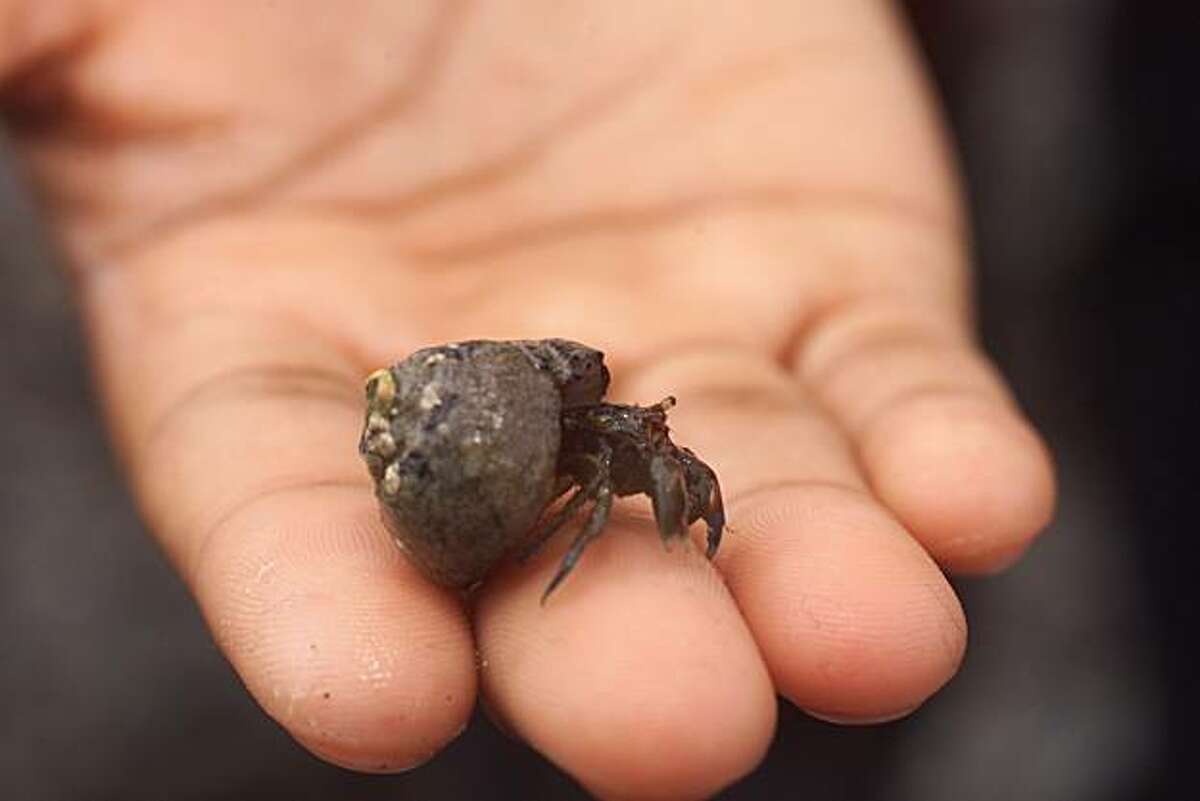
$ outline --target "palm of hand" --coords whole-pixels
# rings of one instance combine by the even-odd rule
[[[179,2],[113,12],[57,74],[51,121],[23,95],[17,128],[73,250],[112,425],[147,517],[197,596],[219,642],[258,701],[306,746],[336,762],[367,769],[391,769],[424,760],[459,730],[480,689],[489,707],[527,740],[601,795],[689,797],[707,794],[753,766],[772,732],[775,691],[819,715],[850,720],[884,719],[914,708],[954,673],[965,643],[962,613],[939,568],[991,570],[1013,559],[1048,518],[1052,484],[1044,452],[969,339],[961,238],[951,180],[899,28],[872,3],[808,9],[780,2],[745,19],[737,4],[549,7],[496,3],[360,4],[333,19],[320,3],[308,12]],[[664,553],[643,516],[619,516],[546,609],[537,600],[558,559],[553,550],[526,569],[504,568],[465,612],[456,598],[422,580],[389,545],[355,452],[363,375],[423,344],[464,338],[568,336],[606,350],[618,398],[641,403],[676,394],[671,426],[719,472],[734,526],[713,569],[698,553]]]

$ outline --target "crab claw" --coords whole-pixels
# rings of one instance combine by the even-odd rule
[[[676,460],[662,455],[655,455],[650,462],[649,469],[652,482],[651,498],[657,525],[664,542],[672,537],[683,536],[686,532],[688,525],[688,497],[683,466]]]
[[[707,526],[707,540],[706,557],[711,560],[715,555],[719,546],[725,526],[725,516],[722,495],[716,474],[689,449],[680,447],[680,459],[685,471],[685,481],[689,494],[689,523],[702,518]]]
[[[707,527],[707,541],[706,556],[711,561],[716,553],[722,538],[722,533],[725,527],[725,516],[722,497],[714,476],[710,491],[708,504],[703,516]]]

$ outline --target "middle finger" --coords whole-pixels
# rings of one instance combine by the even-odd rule
[[[602,536],[587,549],[578,567],[542,607],[541,594],[579,523],[569,526],[535,562],[501,571],[481,591],[475,617],[483,693],[494,711],[532,745],[604,798],[706,798],[758,764],[773,733],[776,707],[773,686],[753,639],[729,591],[700,551],[686,542],[664,550],[644,500],[619,504]]]
[[[670,390],[680,400],[670,419],[678,441],[692,447],[716,469],[726,494],[731,527],[716,561],[749,626],[780,693],[821,718],[863,722],[900,716],[921,703],[954,674],[964,649],[965,625],[958,601],[935,562],[869,490],[845,434],[776,363],[756,352],[733,348],[701,350],[657,363],[637,373],[626,388],[634,397],[653,398]]]

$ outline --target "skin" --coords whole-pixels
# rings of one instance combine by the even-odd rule
[[[1052,516],[1053,478],[1047,452],[972,339],[965,230],[949,154],[908,36],[892,7],[876,0],[741,2],[359,2],[332,13],[324,2],[253,3],[0,0],[0,73],[9,128],[68,250],[113,436],[146,519],[195,596],[219,645],[264,710],[316,755],[359,770],[415,767],[456,736],[479,698],[505,725],[603,799],[704,798],[754,768],[773,734],[776,693],[819,716],[852,724],[894,718],[915,709],[955,674],[967,638],[962,611],[941,570],[987,573],[1011,564]],[[606,351],[616,400],[642,403],[675,394],[671,428],[720,474],[732,527],[713,566],[695,549],[662,549],[643,498],[619,503],[611,525],[545,609],[537,601],[566,544],[561,537],[529,566],[505,568],[466,609],[456,596],[425,581],[389,543],[356,450],[364,375],[425,344],[471,338],[568,336]]]

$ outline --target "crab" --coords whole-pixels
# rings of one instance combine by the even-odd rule
[[[396,541],[427,576],[445,585],[468,588],[480,582],[503,557],[516,550],[526,560],[590,501],[592,508],[542,596],[543,603],[574,568],[584,550],[605,529],[615,497],[648,494],[663,542],[684,537],[691,523],[702,519],[707,526],[707,557],[714,557],[726,522],[717,475],[691,451],[673,444],[666,421],[674,397],[648,407],[603,402],[610,378],[601,351],[564,339],[505,341],[477,340],[425,348],[367,378],[367,414],[359,448],[372,476],[386,522]]]
[[[659,534],[665,543],[685,536],[691,524],[702,518],[707,528],[706,557],[711,560],[716,554],[725,524],[723,501],[716,473],[690,450],[673,444],[668,433],[667,413],[677,402],[671,395],[655,405],[641,406],[601,402],[565,410],[562,416],[562,440],[557,467],[560,496],[574,488],[572,496],[536,529],[521,556],[527,559],[590,501],[593,505],[587,519],[563,557],[557,571],[542,595],[543,603],[574,568],[585,548],[601,534],[611,513],[614,497],[645,494],[650,497]]]

